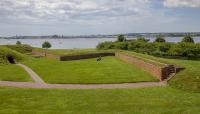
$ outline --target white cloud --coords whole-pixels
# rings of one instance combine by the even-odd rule
[[[200,0],[164,0],[164,6],[169,7],[189,7],[196,8],[200,8]]]
[[[17,20],[21,21],[22,18],[23,20],[22,22],[30,21],[33,22],[37,22],[41,21],[45,22],[50,21],[58,21],[58,22],[70,20],[70,21],[81,20],[93,20],[111,18],[123,16],[131,16],[135,15],[136,16],[142,14],[144,15],[148,13],[149,4],[149,0],[0,0],[0,19],[8,21],[11,20],[17,21]]]
[[[53,32],[58,31],[57,33],[79,34],[112,33],[128,32],[151,31],[157,25],[162,25],[170,23],[177,21],[177,17],[173,15],[174,16],[165,15],[165,11],[162,9],[157,9],[153,7],[153,0],[0,0],[0,35],[3,30],[4,33],[19,34],[23,34],[27,33],[27,35],[31,33],[36,33],[40,34],[47,33],[52,34]],[[157,26],[158,30],[161,29]]]

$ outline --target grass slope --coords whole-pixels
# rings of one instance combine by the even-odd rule
[[[32,80],[26,71],[24,71],[24,69],[16,65],[13,65],[9,64],[7,65],[0,65],[0,80],[3,81],[12,81],[25,82],[30,81]]]
[[[36,50],[44,52],[47,51],[49,53],[59,55],[73,55],[88,54],[98,53],[107,52],[115,52],[112,50],[104,50],[90,49],[50,49],[46,50],[41,48],[33,48]]]
[[[13,57],[18,61],[20,61],[24,59],[25,57],[26,56],[18,52],[3,46],[0,46],[0,64],[7,64],[8,63],[7,56],[12,56]]]
[[[103,57],[103,60],[99,62],[96,61],[96,59],[89,59],[73,61],[60,61],[43,58],[37,59],[28,59],[30,60],[23,62],[30,67],[41,76],[42,79],[49,83],[114,83],[133,82],[154,81],[158,81],[158,80],[148,73],[130,64],[128,64],[114,57]]]
[[[170,88],[156,88],[134,89],[115,89],[107,90],[103,89],[89,90],[57,90],[51,89],[47,90],[43,89],[24,89],[4,88],[0,88],[0,113],[3,114],[87,114],[147,114],[198,114],[200,111],[199,104],[200,106],[200,93],[189,93]]]
[[[177,74],[173,79],[169,82],[170,86],[177,88],[186,90],[191,91],[200,92],[200,69],[199,71],[200,65],[200,60],[191,60],[177,59],[173,59],[161,58],[148,55],[144,54],[141,54],[133,52],[127,52],[127,53],[139,56],[145,58],[161,62],[166,63],[175,64],[179,66],[185,67],[186,69]]]
[[[26,56],[18,52],[8,48],[4,46],[0,46],[0,80],[3,81],[31,81],[31,79],[29,75],[27,74],[25,70],[20,67],[16,65],[12,65],[8,62],[7,57],[7,56],[11,56],[15,58],[17,61],[18,62],[23,60],[27,57]]]
[[[5,47],[9,48],[18,52],[25,54],[31,53],[32,51],[32,47],[28,45],[25,45],[21,44],[19,45],[5,45]]]

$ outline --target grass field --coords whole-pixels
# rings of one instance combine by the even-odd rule
[[[169,83],[170,86],[166,87],[143,88],[135,89],[90,89],[86,90],[48,89],[25,89],[0,87],[0,114],[198,114],[200,111],[199,105],[200,105],[200,82],[200,61],[198,60],[165,59],[132,52],[127,52],[148,61],[149,59],[165,63],[170,63],[185,67],[186,69],[175,76]],[[28,58],[23,62],[29,66],[41,76],[47,83],[117,83],[126,82],[149,81],[159,81],[149,74],[134,66],[126,63],[114,57],[104,57],[102,62],[96,62],[96,59],[89,59],[74,61],[69,61],[65,62],[44,58]],[[30,81],[30,77],[26,74],[24,70],[15,65],[0,65],[0,80]],[[184,90],[179,90],[180,88]],[[187,90],[189,91],[182,91]]]
[[[104,89],[86,90],[70,90],[34,89],[26,89],[4,88],[0,88],[0,113],[3,114],[87,114],[147,114],[198,114],[200,111],[199,105],[200,105],[200,93],[189,93],[167,87],[159,88],[155,88],[133,89],[114,89],[108,90]]]
[[[59,61],[45,58],[33,59],[28,59],[30,60],[23,62],[27,65],[40,75],[43,80],[49,83],[101,83],[114,83],[135,82],[155,81],[159,81],[158,80],[148,73],[133,65],[124,62],[114,57],[103,57],[102,61],[98,62],[94,59],[89,59],[73,61]]]
[[[32,80],[25,70],[20,67],[19,66],[10,64],[6,65],[1,64],[0,67],[0,80],[3,81],[14,81],[25,82],[30,81]]]
[[[185,67],[185,70],[182,71],[175,76],[174,75],[173,79],[169,82],[170,86],[177,88],[186,90],[191,91],[200,92],[200,69],[199,71],[200,65],[200,60],[192,60],[176,59],[171,59],[155,57],[144,54],[142,54],[131,52],[127,52],[127,53],[139,56],[144,58],[153,60],[165,63],[174,64],[178,65],[179,66]]]
[[[49,53],[59,55],[73,55],[88,54],[96,53],[109,52],[114,52],[114,50],[104,50],[90,49],[50,49],[46,50],[41,48],[35,48],[33,49],[38,50],[43,52],[47,51]]]

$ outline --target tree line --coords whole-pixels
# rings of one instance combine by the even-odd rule
[[[181,42],[175,43],[170,42],[166,42],[165,38],[162,36],[161,35],[157,36],[154,42],[149,42],[149,40],[142,37],[140,37],[134,40],[127,40],[124,35],[120,35],[118,36],[118,40],[113,42],[109,41],[104,42],[97,45],[97,49],[117,49],[133,51],[140,53],[142,53],[157,56],[177,57],[200,57],[200,43],[195,43],[192,37],[188,34],[184,36]]]

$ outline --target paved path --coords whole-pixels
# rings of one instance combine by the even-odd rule
[[[154,87],[165,86],[166,84],[162,82],[151,82],[135,83],[130,83],[114,84],[40,84],[28,82],[16,82],[4,81],[0,81],[0,86],[8,87],[12,87],[27,88],[57,88],[74,89],[100,89],[100,88],[104,89],[108,89],[125,88],[139,88],[150,87]]]
[[[39,74],[36,74],[33,70],[26,66],[22,64],[16,64],[19,66],[23,68],[24,68],[24,69],[31,77],[35,82],[35,83],[40,84],[45,84],[45,82],[40,78],[41,77],[37,75]]]
[[[57,88],[74,89],[95,89],[102,88],[107,89],[124,88],[136,88],[153,87],[166,86],[167,83],[165,82],[148,82],[130,83],[112,84],[47,84],[31,69],[26,66],[22,64],[16,64],[19,66],[25,69],[29,74],[35,82],[34,83],[28,82],[22,82],[4,81],[0,81],[0,86],[7,87],[11,87],[28,88]]]

